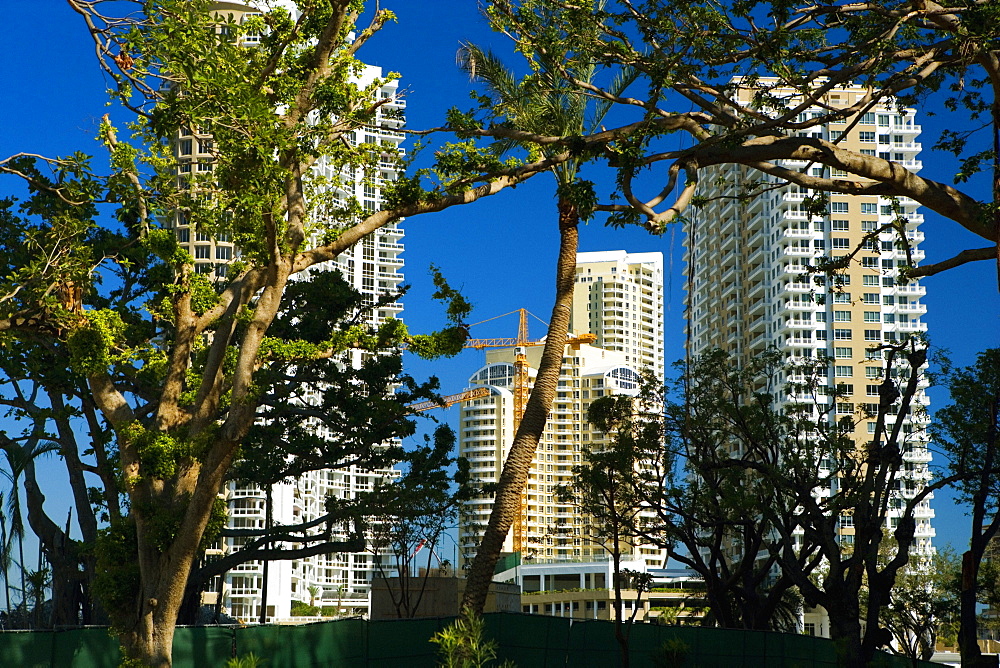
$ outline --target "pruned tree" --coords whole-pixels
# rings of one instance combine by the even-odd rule
[[[687,371],[682,371],[669,391],[653,379],[647,379],[638,404],[619,398],[606,398],[596,401],[619,415],[614,441],[629,443],[631,463],[626,469],[642,512],[637,513],[632,529],[638,540],[666,549],[670,558],[691,568],[704,580],[711,619],[723,628],[782,629],[792,579],[776,573],[777,555],[772,552],[776,538],[775,517],[794,530],[794,500],[764,477],[748,474],[740,464],[743,459],[779,465],[784,449],[793,445],[772,405],[779,360],[774,354],[754,360],[744,367],[735,366],[730,357],[718,351],[697,359]],[[807,542],[800,547],[798,557],[806,570],[815,565],[814,550]],[[756,510],[767,506],[775,508],[774,514]]]
[[[923,434],[903,428],[925,364],[924,350],[916,340],[884,347],[886,370],[881,405],[875,414],[836,415],[838,388],[828,386],[828,360],[820,359],[801,365],[786,365],[773,353],[740,365],[720,350],[696,359],[682,376],[678,398],[667,403],[663,418],[648,414],[640,419],[662,424],[637,453],[639,494],[654,516],[640,526],[642,538],[670,549],[672,557],[690,566],[705,578],[707,600],[719,624],[735,627],[772,628],[793,587],[810,607],[822,606],[829,613],[832,637],[839,644],[843,666],[866,666],[881,643],[879,613],[888,603],[897,575],[909,562],[916,531],[914,510],[932,490],[954,480],[945,478],[927,486],[904,466],[904,450],[927,445]],[[855,434],[859,421],[875,420],[871,443],[858,443]],[[859,604],[861,588],[867,588],[868,606],[864,611]]]

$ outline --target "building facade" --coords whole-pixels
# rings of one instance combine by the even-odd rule
[[[251,561],[239,565],[214,582],[204,602],[215,603],[221,595],[221,609],[243,622],[273,621],[291,618],[293,601],[320,606],[333,614],[368,614],[369,592],[374,570],[374,556],[370,553],[335,553],[288,561]],[[401,152],[404,100],[397,95],[397,81],[383,81],[380,67],[366,66],[357,76],[357,84],[363,88],[382,80],[378,94],[382,100],[374,124],[353,132],[348,141],[380,146],[383,152],[377,175],[341,171],[320,160],[312,174],[322,183],[322,207],[335,208],[355,200],[368,213],[382,208],[382,185],[397,178],[397,157]],[[327,497],[350,499],[373,488],[375,482],[399,476],[395,469],[367,470],[354,466],[309,472],[293,482],[275,484],[270,491],[273,525],[294,525],[309,522],[324,515]],[[403,228],[395,222],[378,230],[333,260],[307,271],[339,271],[351,286],[362,294],[365,306],[373,306],[383,294],[396,292],[404,279],[402,270]],[[169,220],[181,245],[192,254],[197,272],[219,278],[226,275],[230,262],[239,257],[239,248],[224,234],[213,235],[199,231],[183,212],[174,212]],[[262,529],[266,526],[267,506],[265,489],[229,484],[223,492],[229,510],[228,527],[240,529]],[[175,143],[178,179],[212,171],[216,153],[211,134],[194,127],[179,136]],[[370,311],[366,323],[374,327],[401,312],[403,304],[394,302]],[[205,555],[209,559],[239,550],[247,538],[225,538]],[[258,11],[237,3],[219,3],[215,8],[241,22]],[[366,353],[356,349],[346,354],[344,364],[359,365]],[[347,540],[349,527],[334,528],[330,540]],[[294,16],[297,11],[291,3],[285,3]],[[315,233],[324,231],[321,220]],[[287,549],[299,546],[285,543]]]
[[[743,361],[775,348],[793,363],[829,357],[828,382],[842,393],[831,406],[831,418],[851,416],[857,424],[853,437],[860,447],[872,439],[879,400],[879,386],[888,370],[879,346],[925,332],[924,286],[903,276],[901,270],[923,260],[921,223],[923,219],[914,200],[830,194],[822,214],[806,204],[814,193],[795,185],[780,186],[777,179],[741,166],[726,166],[704,179],[706,203],[686,221],[687,350],[693,357],[720,347]],[[803,131],[865,154],[891,159],[917,171],[921,127],[915,123],[915,110],[881,105],[856,118],[811,127]],[[898,497],[891,505],[897,509],[930,481],[925,382],[921,383],[903,430],[903,466]],[[928,497],[917,507],[915,553],[925,556],[932,554],[933,514]],[[868,92],[859,88],[838,88],[824,101],[834,108],[850,105]],[[787,160],[785,167],[832,178],[861,178],[825,167]],[[823,261],[842,259],[860,248],[833,277],[809,269]],[[839,531],[844,545],[853,543],[852,518],[842,517]],[[756,198],[745,199],[746,184],[756,182],[766,186]],[[821,116],[818,108],[801,114],[802,121]],[[743,89],[740,98],[747,102],[754,91]],[[897,514],[890,509],[890,525]]]
[[[625,362],[636,369],[651,369],[660,380],[664,377],[663,256],[660,252],[631,253],[621,250],[611,251],[585,252],[577,253],[576,283],[570,329],[579,333],[591,333],[597,336],[595,345],[606,350],[623,352]]]
[[[607,436],[592,427],[586,420],[587,410],[594,399],[611,395],[634,395],[638,393],[641,378],[636,369],[626,363],[624,354],[585,344],[566,344],[557,394],[530,470],[524,498],[522,559],[537,561],[590,561],[604,556],[604,548],[588,539],[587,518],[571,503],[558,500],[558,485],[573,485],[573,467],[585,462],[587,450],[600,450]],[[468,380],[472,387],[488,386],[491,395],[462,403],[459,432],[459,454],[470,461],[472,477],[488,484],[497,481],[513,440],[515,430],[514,417],[515,347],[488,351],[485,364]],[[463,504],[459,529],[460,562],[467,562],[473,558],[492,510],[493,496],[481,496]],[[534,381],[542,347],[527,347],[529,387]],[[664,558],[658,549],[635,547],[635,556],[660,564]],[[503,552],[516,552],[513,526],[503,548]]]

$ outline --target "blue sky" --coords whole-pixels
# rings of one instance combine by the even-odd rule
[[[478,322],[523,306],[546,320],[550,308],[557,242],[552,179],[542,175],[515,189],[476,204],[406,221],[405,273],[413,287],[405,300],[404,318],[416,330],[439,326],[444,315],[427,300],[432,288],[427,270],[433,262],[476,306],[469,322]],[[0,152],[5,157],[20,150],[54,156],[76,151],[97,152],[95,137],[100,117],[109,110],[119,126],[128,118],[119,110],[104,107],[106,81],[95,63],[93,48],[81,18],[60,0],[4,0],[5,48],[0,63],[0,80],[4,81],[3,121],[0,125]],[[455,66],[455,54],[462,40],[504,49],[503,40],[489,32],[479,14],[476,0],[383,0],[382,5],[396,12],[400,21],[388,25],[360,54],[365,61],[402,73],[411,129],[439,126],[450,106],[469,107],[469,79]],[[956,364],[970,364],[979,350],[1000,344],[998,339],[1000,307],[995,268],[984,262],[926,279],[929,334],[934,345],[949,350]],[[667,362],[683,355],[682,234],[674,227],[658,238],[639,230],[608,229],[597,219],[581,229],[581,250],[662,251],[667,269],[665,296]],[[927,261],[941,260],[964,248],[986,245],[956,225],[924,210]],[[431,363],[413,362],[409,368],[416,376],[438,375],[445,393],[461,391],[471,373],[483,363],[483,352],[469,350],[455,358]],[[938,542],[964,549],[966,520],[950,499],[940,494],[935,502]],[[954,161],[924,151],[924,174],[947,181],[956,170]],[[473,337],[515,336],[517,321],[512,317],[472,328]],[[917,120],[925,127],[920,141],[929,148],[943,124],[957,122],[945,116],[930,117],[922,110]],[[49,495],[52,517],[62,517],[70,501],[55,492]],[[20,192],[10,176],[0,179],[0,195]],[[932,407],[946,402],[946,393],[932,389]],[[456,421],[457,409],[436,412],[438,419]],[[532,337],[545,334],[537,321],[532,324]],[[591,177],[606,183],[607,176],[597,172]]]

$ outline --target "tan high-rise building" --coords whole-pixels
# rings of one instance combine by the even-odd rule
[[[831,414],[855,417],[858,423],[854,436],[859,445],[871,440],[875,419],[865,419],[865,410],[877,411],[879,385],[887,371],[879,345],[926,331],[923,285],[900,276],[900,268],[923,260],[921,223],[923,219],[914,200],[830,194],[825,214],[813,215],[803,204],[812,193],[795,185],[777,186],[750,200],[743,198],[747,182],[779,183],[777,179],[739,165],[716,169],[700,194],[709,200],[685,222],[687,275],[688,351],[695,356],[719,347],[745,361],[773,347],[795,362],[827,355],[832,361],[828,369],[829,381],[847,395],[837,399]],[[881,105],[852,120],[813,126],[802,131],[865,154],[883,157],[917,170],[921,127],[915,123],[915,110]],[[895,509],[930,480],[925,383],[913,399],[914,409],[903,428],[904,469]],[[916,508],[916,553],[930,555],[933,511],[927,499]],[[864,245],[834,282],[806,266],[821,259],[845,256]],[[833,90],[825,101],[833,107],[851,105],[867,91],[851,87]],[[787,161],[784,166],[834,178],[861,178],[803,162]],[[905,219],[905,245],[891,228],[866,238],[898,218]],[[854,532],[850,517],[842,517],[840,529],[843,544],[852,544]],[[802,113],[800,122],[821,116],[820,108]],[[740,99],[750,101],[753,90],[742,89]]]
[[[626,363],[637,369],[651,369],[661,380],[664,375],[663,257],[660,252],[631,253],[621,250],[612,251],[582,252],[577,254],[576,282],[570,329],[578,333],[594,333],[597,337],[596,346],[624,354]]]
[[[528,477],[522,555],[538,560],[559,561],[586,561],[602,559],[607,554],[600,545],[588,540],[587,519],[573,504],[559,501],[556,490],[559,485],[572,485],[574,481],[573,467],[585,461],[587,450],[600,450],[607,437],[589,425],[586,418],[589,406],[597,398],[612,395],[636,395],[642,378],[626,361],[623,353],[604,350],[587,344],[566,345],[557,394]],[[489,387],[490,396],[463,402],[460,417],[459,454],[469,460],[473,477],[483,482],[497,482],[514,437],[514,417],[515,347],[487,352],[486,364],[470,377],[470,387]],[[463,505],[459,531],[460,561],[470,560],[475,553],[492,510],[493,498],[489,496],[471,500]],[[543,347],[527,347],[529,387],[533,382]],[[658,549],[637,546],[634,556],[662,566],[663,556]],[[513,526],[504,546],[504,552],[515,552]]]

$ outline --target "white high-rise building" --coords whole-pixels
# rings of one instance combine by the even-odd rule
[[[837,416],[853,416],[858,424],[853,436],[860,448],[873,437],[875,421],[864,416],[877,411],[880,384],[887,371],[879,345],[926,331],[923,285],[900,275],[900,268],[922,261],[920,224],[924,221],[914,200],[832,194],[822,216],[806,210],[804,202],[812,193],[795,185],[779,186],[777,179],[742,166],[726,166],[702,180],[707,204],[693,212],[685,223],[687,276],[688,350],[693,357],[719,347],[745,361],[774,347],[793,362],[828,356],[832,361],[828,370],[829,383],[845,393],[832,410]],[[812,127],[802,131],[840,143],[843,147],[903,163],[910,169],[919,170],[917,137],[921,131],[913,110],[882,104],[857,118]],[[912,400],[914,409],[903,428],[903,466],[899,497],[891,503],[894,510],[930,480],[925,382]],[[915,553],[926,556],[932,554],[932,511],[928,498],[917,507]],[[845,257],[861,246],[834,284],[822,273],[810,272],[806,266],[819,258]],[[851,105],[868,92],[862,88],[835,88],[824,101],[833,108]],[[803,162],[786,161],[787,168],[811,170],[812,175],[856,179],[860,177]],[[743,197],[747,182],[776,183],[775,187],[750,200]],[[840,525],[841,541],[851,544],[854,530],[847,517]],[[898,219],[905,219],[905,244],[889,224]],[[800,120],[820,117],[822,109],[805,111]],[[754,91],[742,89],[738,98],[748,103]]]
[[[612,395],[634,395],[638,393],[641,378],[637,370],[626,362],[624,354],[578,343],[566,345],[557,394],[528,477],[521,520],[522,557],[550,561],[588,561],[602,558],[607,554],[600,545],[589,540],[586,529],[587,519],[573,504],[559,501],[556,486],[574,484],[573,467],[585,462],[586,450],[600,450],[607,437],[589,425],[586,418],[588,407],[596,398]],[[514,437],[514,392],[516,347],[487,352],[485,365],[470,377],[470,387],[489,387],[491,395],[462,403],[459,438],[459,454],[470,461],[472,477],[483,482],[497,482]],[[484,496],[463,503],[459,531],[460,561],[468,561],[474,556],[493,507],[493,496]],[[636,546],[633,555],[662,567],[662,552],[652,547]],[[529,388],[534,382],[542,347],[527,347]],[[503,548],[505,552],[515,552],[516,524],[510,531]]]
[[[369,552],[320,555],[292,561],[275,561],[268,565],[266,618],[270,620],[290,617],[292,600],[338,609],[345,615],[368,614],[370,581],[374,572],[373,555]],[[351,466],[307,473],[293,482],[275,485],[272,491],[273,519],[274,524],[294,525],[312,521],[324,515],[327,497],[350,499],[372,488],[376,482],[398,477],[398,471],[391,469],[372,470]],[[391,224],[370,235],[329,263],[314,268],[309,271],[339,271],[351,286],[362,294],[366,305],[373,305],[383,293],[396,291],[404,279],[401,256],[403,231],[398,224]],[[234,616],[244,621],[258,621],[263,594],[263,562],[247,562],[228,574],[223,592],[223,605]],[[355,141],[397,146],[404,136],[397,130],[403,122],[398,113],[405,103],[396,97],[396,81],[383,84],[381,96],[389,101],[380,108],[377,124],[365,129]],[[265,502],[263,491],[257,488],[230,485],[228,492],[230,511],[230,526],[264,528]],[[344,184],[336,193],[341,198],[355,197],[368,212],[382,207],[380,184],[396,178],[396,162],[387,159],[381,166],[381,174],[374,185],[357,180]],[[368,324],[376,327],[390,317],[398,317],[403,304],[393,302],[371,313]],[[360,78],[363,85],[381,76],[381,68],[368,66]],[[347,540],[348,526],[333,531],[332,540]],[[350,351],[349,362],[357,366],[361,363],[363,351]],[[228,550],[238,547],[239,539],[227,539]],[[322,532],[326,525],[316,527],[315,532]],[[328,168],[322,165],[317,169],[321,173]]]
[[[271,621],[290,617],[292,600],[341,610],[344,614],[368,614],[370,582],[374,571],[371,552],[328,554],[286,561],[246,562],[229,571],[221,584],[222,610],[246,623],[260,620],[266,591],[265,619]],[[382,146],[384,156],[377,176],[365,179],[359,174],[340,172],[321,160],[312,171],[327,184],[325,206],[337,206],[354,197],[366,212],[382,208],[382,184],[397,178],[397,163],[392,154],[401,152],[404,101],[397,96],[397,82],[384,81],[379,92],[382,101],[372,125],[355,131],[350,141]],[[369,470],[352,466],[309,472],[293,482],[275,484],[271,491],[273,525],[305,524],[324,515],[327,497],[350,499],[373,488],[374,482],[399,477],[395,469]],[[312,268],[308,272],[337,270],[362,295],[366,305],[373,305],[382,294],[395,292],[402,282],[402,228],[396,223],[380,228],[332,261]],[[181,212],[172,215],[171,223],[180,242],[194,257],[196,272],[224,276],[231,261],[239,256],[239,250],[227,236],[200,233]],[[229,484],[225,492],[229,513],[228,527],[240,529],[263,529],[266,524],[265,491],[258,488]],[[175,144],[179,178],[212,170],[215,149],[211,135],[195,128],[179,136]],[[259,11],[246,5],[224,2],[216,4],[216,9],[239,22]],[[388,318],[397,316],[403,307],[399,302],[383,305],[371,312],[367,323],[376,327]],[[356,77],[363,88],[382,78],[381,67],[367,66]],[[229,554],[248,541],[244,538],[227,538],[217,546],[216,554]],[[329,540],[347,540],[349,527],[334,527]],[[365,353],[357,349],[346,356],[344,362],[359,366]],[[217,577],[206,602],[218,597],[219,581]],[[282,4],[295,16],[297,8],[283,0],[269,4]],[[324,523],[311,531],[319,534],[327,529]],[[284,548],[298,547],[285,543]]]
[[[618,249],[614,251],[582,252],[577,254],[576,282],[570,330],[580,333],[594,333],[597,337],[595,345],[606,350],[623,352],[627,364],[637,369],[650,368],[661,380],[664,375],[664,363],[663,258],[661,252],[631,253]]]

